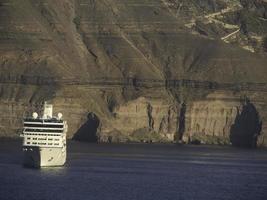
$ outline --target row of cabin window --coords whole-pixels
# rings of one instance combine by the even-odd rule
[[[51,143],[42,143],[32,142],[33,145],[38,145],[36,144],[41,145],[53,145],[57,146],[60,144],[58,143],[53,143],[55,144]],[[31,142],[27,142],[27,144],[31,144]]]
[[[24,127],[31,127],[35,128],[33,127],[40,128],[64,128],[64,127],[63,123],[62,125],[58,124],[60,125],[54,125],[40,124],[25,124],[24,122]]]
[[[49,139],[45,138],[33,138],[27,137],[27,140],[32,140],[30,139],[35,140],[47,140],[52,141],[53,139],[53,138],[47,138]],[[53,141],[58,141],[61,139],[54,139],[55,140]]]
[[[55,130],[51,129],[53,130],[49,129],[33,129],[25,128],[25,130],[23,131],[28,132],[36,132],[40,133],[44,132],[53,133],[62,133],[63,131],[63,129],[59,130]]]

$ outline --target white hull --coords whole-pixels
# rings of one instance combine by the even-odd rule
[[[34,167],[42,167],[57,166],[61,166],[65,164],[66,160],[66,146],[61,148],[38,147],[29,146],[25,146],[23,147],[24,155],[24,164],[25,166]]]
[[[23,144],[24,160],[23,162],[25,166],[32,167],[40,167],[61,166],[65,164],[66,160],[66,144],[67,122],[62,119],[62,114],[58,112],[58,117],[53,117],[52,115],[53,105],[44,103],[44,108],[43,113],[43,117],[38,118],[38,114],[35,111],[31,117],[24,118],[23,123],[23,131],[21,137],[23,137]]]

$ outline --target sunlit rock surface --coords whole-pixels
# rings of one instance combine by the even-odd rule
[[[231,126],[234,122],[241,103],[238,98],[234,98],[234,96],[226,96],[227,94],[218,94],[216,95],[209,95],[205,100],[193,102],[191,109],[188,115],[190,119],[190,125],[188,128],[188,132],[191,134],[204,134],[212,136],[227,136],[230,131]]]
[[[41,102],[45,100],[54,104],[56,112],[62,112],[69,125],[68,137],[72,138],[87,121],[88,113],[93,113],[98,117],[100,122],[95,134],[101,140],[106,141],[108,137],[113,135],[124,140],[144,132],[150,132],[168,140],[178,140],[196,134],[229,137],[229,131],[244,97],[249,98],[258,111],[262,121],[262,136],[258,138],[261,143],[265,143],[267,109],[266,104],[267,81],[266,54],[251,53],[235,45],[227,44],[218,38],[196,34],[185,23],[200,13],[201,7],[194,7],[194,12],[186,12],[185,7],[177,14],[174,10],[173,1],[149,0],[145,1],[141,0],[64,0],[60,1],[44,0],[26,0],[22,2],[14,0],[0,0],[0,112],[0,135],[11,137],[18,136],[22,123],[22,117],[41,107]],[[209,14],[224,8],[224,3],[211,8],[208,0],[204,7]],[[186,105],[185,113],[181,114],[182,104]],[[184,6],[194,2],[188,1]]]
[[[135,138],[135,134],[138,134],[138,129],[139,131],[143,130],[145,132],[152,132],[151,134],[157,135],[157,134],[162,136],[162,140],[169,141],[174,141],[175,136],[178,129],[179,122],[178,121],[178,115],[179,111],[177,105],[173,104],[172,102],[168,102],[169,99],[149,99],[141,97],[135,100],[130,101],[125,104],[120,106],[114,110],[114,115],[111,127],[122,133],[126,134],[127,136]],[[102,129],[103,132],[112,132],[109,127],[105,127],[108,130]]]

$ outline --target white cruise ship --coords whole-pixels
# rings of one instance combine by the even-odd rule
[[[66,140],[67,126],[67,122],[62,119],[62,114],[58,113],[57,117],[53,117],[53,105],[45,103],[44,105],[43,114],[40,118],[36,112],[32,113],[32,117],[28,117],[24,118],[24,124],[22,136],[23,138],[24,166],[35,167],[58,166],[62,166],[66,161]]]

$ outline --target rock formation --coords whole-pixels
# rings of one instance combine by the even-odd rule
[[[255,53],[242,49],[243,39],[238,44],[231,40],[229,45],[219,38],[231,33],[230,26],[218,29],[222,15],[227,15],[225,23],[234,22],[236,18],[231,17],[231,13],[235,16],[244,9],[249,9],[250,13],[258,13],[261,23],[265,23],[265,1],[248,8],[238,1],[231,4],[227,1],[201,1],[141,0],[63,0],[59,1],[45,0],[26,0],[22,2],[14,0],[0,0],[0,107],[1,113],[0,122],[0,135],[11,137],[18,136],[22,123],[22,117],[39,108],[44,100],[54,104],[56,113],[60,111],[69,123],[69,138],[85,127],[85,133],[88,113],[93,113],[99,120],[99,125],[96,129],[96,137],[102,141],[108,141],[112,136],[114,141],[123,141],[137,137],[147,132],[151,138],[170,141],[187,140],[195,135],[228,138],[245,96],[250,99],[262,120],[262,129],[258,142],[266,145],[267,89],[266,81],[267,79],[266,56],[263,52]],[[199,15],[203,15],[203,21],[194,21]],[[262,37],[263,32],[252,29],[256,33]],[[252,38],[253,34],[248,30],[247,38]],[[215,22],[216,26],[209,26]],[[240,27],[239,20],[236,25]]]

